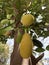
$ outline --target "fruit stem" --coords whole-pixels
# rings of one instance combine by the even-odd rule
[[[29,32],[28,31],[27,27],[26,29],[25,27],[25,33]]]

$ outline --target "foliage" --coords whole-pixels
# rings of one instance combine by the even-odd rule
[[[29,27],[28,28],[28,29],[31,33],[30,32],[31,36],[34,32],[38,35],[37,36],[34,34],[33,38],[35,38],[35,39],[40,36],[44,36],[45,37],[49,36],[49,0],[0,0],[0,41],[3,41],[4,42],[8,37],[14,37],[14,36],[13,31],[16,31],[18,27],[19,28],[24,30],[25,29],[27,28],[23,27],[21,23],[20,24],[21,18],[21,17],[25,12],[25,14],[29,12],[30,13],[35,17],[35,19],[34,24],[33,24]],[[9,32],[9,33],[11,34],[7,36],[6,37],[3,33],[5,32],[3,31],[7,32]],[[31,32],[31,29],[35,31]],[[43,44],[39,45],[39,46],[43,47],[41,45]],[[12,30],[11,31],[13,32],[10,32],[8,31]],[[36,46],[38,46],[37,43]],[[13,36],[11,35],[12,34],[13,34]],[[9,26],[10,28],[9,30]],[[7,28],[8,27],[8,30]],[[1,31],[2,31],[2,32],[1,33]],[[20,35],[21,35],[21,34],[20,33]],[[19,37],[18,36],[18,38],[19,38]],[[3,40],[3,39],[4,39],[5,40]],[[40,43],[40,42],[39,41],[39,43]],[[6,29],[6,31],[5,30]]]
[[[33,42],[35,46],[39,47],[43,47],[43,44],[39,41],[35,39],[33,39]]]
[[[43,52],[46,51],[42,48],[38,48],[34,51],[41,52]]]
[[[49,52],[49,44],[46,48],[46,50],[48,50]]]

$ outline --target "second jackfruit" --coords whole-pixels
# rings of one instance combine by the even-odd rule
[[[29,34],[27,33],[25,33],[22,38],[20,45],[20,54],[22,58],[27,58],[31,56],[32,52],[33,43]]]

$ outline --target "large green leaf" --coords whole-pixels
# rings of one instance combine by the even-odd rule
[[[33,41],[34,45],[38,47],[42,47],[43,45],[39,40],[33,39]]]

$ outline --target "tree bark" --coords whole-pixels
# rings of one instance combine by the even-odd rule
[[[18,42],[17,44],[16,41],[17,31],[14,36],[14,47],[13,51],[11,55],[11,58],[10,65],[21,65],[22,61],[22,57],[20,56],[18,48],[19,46]]]

